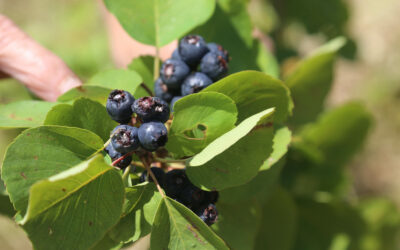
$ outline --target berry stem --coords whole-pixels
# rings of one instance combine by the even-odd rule
[[[132,160],[131,165],[142,168],[144,168],[146,167],[142,164],[144,163],[133,161]]]
[[[151,90],[145,83],[141,83],[140,86],[141,87],[151,96],[154,96],[153,92]]]
[[[131,166],[127,166],[129,167],[125,168],[124,172],[122,177],[124,185],[129,187],[130,186],[129,177]]]
[[[189,158],[185,159],[167,159],[157,158],[156,156],[155,161],[156,161],[164,163],[182,163],[186,162]]]
[[[133,152],[130,152],[122,156],[113,162],[112,163],[111,165],[114,166],[127,157],[133,154]]]
[[[165,194],[164,193],[155,176],[151,170],[150,166],[148,165],[146,160],[144,156],[140,157],[141,160],[146,169],[148,174],[150,174],[150,175],[154,182],[158,190],[159,191],[163,198],[165,198]]]

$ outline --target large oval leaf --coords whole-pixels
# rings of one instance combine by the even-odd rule
[[[205,189],[214,190],[219,190],[244,184],[257,175],[259,169],[272,151],[273,129],[271,119],[274,109],[270,108],[250,117],[245,120],[235,128],[215,140],[211,143],[202,151],[191,159],[188,163],[186,172],[191,181],[196,185]]]
[[[330,90],[333,79],[333,68],[336,54],[340,48],[344,46],[345,42],[345,38],[337,38],[320,48],[298,64],[294,70],[286,77],[285,82],[289,86],[295,106],[294,111],[294,116],[288,121],[294,126],[298,126],[314,120],[324,107],[325,98]]]
[[[232,99],[222,94],[214,92],[207,92],[205,93],[199,93],[187,96],[179,100],[174,107],[174,118],[170,129],[167,149],[171,152],[181,156],[190,156],[199,152],[211,142],[226,132],[234,128],[237,117],[237,111],[236,106]]]
[[[110,133],[114,127],[118,124],[111,119],[108,114],[104,106],[99,103],[86,98],[80,98],[73,103],[73,105],[65,104],[61,104],[54,107],[50,111],[47,115],[44,124],[47,125],[58,125],[83,128],[91,131],[97,134],[105,141],[109,140]]]
[[[164,198],[161,202],[156,213],[151,234],[151,250],[162,249],[229,249],[223,240],[216,235],[199,217],[183,205],[176,201],[169,198]]]
[[[122,210],[124,199],[124,188],[121,176],[116,170],[104,162],[103,157],[100,155],[93,159],[82,163],[74,167],[33,185],[30,191],[29,203],[27,213],[21,223],[27,232],[29,237],[33,243],[35,249],[87,249],[102,239],[106,232],[119,220]]]
[[[26,128],[38,126],[42,125],[46,114],[53,106],[57,105],[57,103],[53,103],[41,101],[31,100],[26,100],[12,103],[0,106],[0,128]]]
[[[43,126],[26,130],[20,135],[15,140],[9,147],[6,153],[2,168],[2,178],[6,185],[10,198],[14,205],[17,211],[21,212],[24,215],[28,204],[29,188],[36,182],[47,178],[80,163],[94,153],[104,145],[102,139],[93,133],[84,129],[58,126]]]
[[[254,71],[243,71],[226,77],[203,90],[204,92],[213,91],[222,93],[233,99],[237,106],[238,112],[238,122],[242,121],[248,117],[271,107],[275,107],[274,121],[278,123],[284,122],[290,114],[293,106],[288,88],[279,80],[260,72]]]
[[[116,89],[120,89],[125,90],[133,94],[136,90],[138,86],[143,82],[142,77],[136,72],[131,70],[121,69],[112,69],[110,70],[102,71],[93,76],[86,84],[91,85],[99,86],[107,88],[111,90]]]
[[[215,6],[215,0],[203,0],[201,1],[193,0],[109,0],[104,0],[109,11],[115,15],[123,27],[131,37],[140,42],[151,45],[159,46],[163,46],[185,34],[195,27],[205,22],[213,13]]]

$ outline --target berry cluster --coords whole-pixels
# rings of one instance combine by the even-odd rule
[[[205,88],[226,75],[228,70],[229,54],[222,46],[215,43],[206,43],[204,39],[198,35],[187,35],[180,40],[178,48],[173,52],[172,57],[164,62],[160,71],[160,77],[155,81],[154,85],[155,95],[161,99],[169,103],[172,109],[175,102],[184,96],[191,94],[196,93]]]
[[[216,191],[208,192],[200,189],[192,184],[186,175],[185,170],[179,169],[172,170],[166,173],[160,168],[156,167],[152,167],[151,170],[155,176],[160,185],[165,191],[166,195],[186,206],[199,216],[207,225],[212,225],[217,221],[218,213],[215,204],[218,199],[218,192]],[[147,171],[143,171],[139,182],[143,182],[147,181],[152,182],[152,179],[148,177]]]
[[[165,145],[168,139],[167,134],[167,129],[164,124],[169,119],[170,111],[168,104],[164,101],[157,97],[143,97],[136,100],[129,92],[121,90],[113,90],[110,94],[107,100],[106,108],[108,113],[112,119],[120,123],[111,133],[110,144],[108,144],[105,150],[114,162],[124,156],[126,157],[115,164],[120,168],[125,168],[131,163],[132,159],[131,153],[140,148],[146,151],[152,152]],[[134,113],[136,113],[136,119],[142,122],[139,127],[128,125],[131,120]]]
[[[106,105],[107,111],[111,118],[120,124],[111,133],[110,143],[106,146],[105,150],[113,161],[113,165],[123,169],[130,165],[132,161],[132,154],[134,153],[145,158],[143,162],[148,166],[155,161],[152,152],[160,153],[158,149],[166,144],[168,131],[164,124],[170,118],[170,108],[168,104],[172,107],[176,101],[184,96],[198,92],[226,75],[228,68],[229,56],[227,51],[220,45],[213,43],[206,43],[202,37],[197,35],[189,35],[182,38],[177,49],[173,52],[172,57],[164,62],[160,71],[160,76],[155,82],[155,97],[143,97],[136,100],[129,92],[122,90],[115,90],[110,93]],[[162,168],[153,166],[150,169],[161,188],[165,190],[166,195],[186,206],[199,216],[209,226],[216,222],[218,214],[215,204],[218,199],[218,191],[209,192],[202,190],[191,183],[183,169],[175,169],[167,172],[163,171],[170,168],[166,165],[161,164]],[[140,182],[153,181],[145,169],[140,178]]]

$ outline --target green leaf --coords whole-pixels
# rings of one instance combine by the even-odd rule
[[[135,241],[143,237],[151,232],[151,229],[157,209],[161,201],[161,196],[154,184],[150,183],[140,184],[126,189],[126,198],[122,217],[118,224],[113,227],[108,234],[111,239],[116,242],[126,242]]]
[[[284,122],[290,114],[293,106],[288,88],[279,80],[271,77],[263,73],[254,71],[243,71],[226,77],[210,86],[205,89],[204,92],[212,91],[224,94],[233,99],[237,106],[238,112],[238,122],[242,121],[248,117],[271,107],[275,107],[274,121],[278,123]]]
[[[273,140],[273,151],[268,159],[263,165],[260,169],[260,171],[268,169],[281,159],[288,151],[288,148],[290,143],[292,139],[292,134],[290,130],[286,127],[279,127],[275,132]]]
[[[263,204],[275,191],[279,182],[280,174],[285,162],[284,159],[282,159],[279,161],[270,168],[264,170],[260,170],[256,176],[248,182],[242,185],[229,188],[220,191],[220,197],[219,201],[225,204],[233,204],[241,202],[244,203],[248,202],[254,199]],[[267,161],[265,161],[263,166],[265,165]]]
[[[87,83],[89,85],[100,86],[111,90],[118,89],[125,90],[133,94],[141,83],[143,81],[140,75],[136,72],[131,70],[121,69],[111,69],[113,70],[108,70],[100,72],[93,76]]]
[[[33,243],[35,249],[56,249],[61,247],[64,249],[87,249],[95,244],[102,239],[106,232],[119,220],[121,213],[124,200],[124,188],[121,176],[117,171],[103,161],[103,157],[100,155],[93,159],[82,163],[76,166],[33,185],[30,191],[29,203],[27,212],[21,224],[27,232],[29,237]]]
[[[260,226],[261,214],[261,208],[259,204],[256,200],[250,200],[252,201],[245,202],[225,204],[218,201],[217,205],[218,213],[218,218],[217,223],[212,226],[212,227],[221,238],[225,240],[227,244],[233,249],[254,249],[254,243],[258,227]]]
[[[243,184],[255,177],[260,167],[268,157],[272,150],[273,129],[272,124],[270,119],[275,109],[271,108],[254,115],[245,120],[235,128],[215,140],[211,143],[202,151],[191,159],[188,163],[186,172],[191,181],[196,185],[205,189],[214,190],[218,190]]]
[[[159,47],[165,45],[182,36],[195,27],[205,22],[213,13],[215,6],[215,0],[204,0],[200,1],[192,0],[153,0],[149,1],[133,0],[104,0],[109,11],[115,15],[123,27],[131,37],[140,42],[145,44],[154,45]]]
[[[260,226],[256,238],[255,245],[256,245],[254,249],[265,250],[290,250],[294,246],[297,230],[297,212],[296,205],[288,192],[283,189],[278,189],[262,208],[262,218],[260,222]]]
[[[45,118],[45,114],[54,106],[58,103],[53,103],[41,101],[31,100],[26,100],[12,103],[0,106],[0,128],[26,128],[38,126],[42,125]]]
[[[91,99],[105,105],[107,101],[107,99],[111,91],[110,89],[104,87],[92,85],[84,85],[72,89],[68,91],[59,97],[58,100],[60,102],[67,102],[83,97]]]
[[[261,71],[275,78],[279,78],[280,74],[280,67],[278,62],[274,55],[269,51],[268,50],[265,45],[262,44],[262,42],[258,42],[258,46],[257,63]]]
[[[348,162],[351,158],[360,148],[363,145],[369,130],[372,124],[372,115],[367,111],[363,105],[357,102],[350,102],[325,113],[319,118],[317,122],[306,127],[300,132],[299,136],[306,145],[311,145],[322,152],[324,160],[327,164],[334,166],[339,166]]]
[[[151,234],[151,250],[162,249],[229,249],[225,243],[195,214],[183,205],[176,201],[169,198],[164,198],[161,202],[156,213]]]
[[[2,178],[7,187],[10,198],[15,207],[20,213],[24,215],[28,204],[29,188],[36,182],[47,178],[70,168],[78,164],[89,157],[99,149],[103,147],[103,143],[102,139],[93,133],[84,129],[58,126],[43,126],[26,130],[16,138],[14,142],[8,147],[3,163],[2,170]]]
[[[154,57],[150,56],[142,56],[132,60],[132,62],[128,65],[128,69],[130,69],[135,71],[140,74],[143,79],[144,84],[154,93]],[[147,91],[145,91],[143,87],[138,87],[134,93],[134,98],[138,98],[149,95]],[[160,65],[161,67],[161,63],[160,61]]]
[[[298,210],[297,223],[298,227],[296,240],[293,249],[296,250],[301,250],[305,249],[309,250],[332,249],[339,236],[340,237],[349,239],[349,247],[346,249],[363,249],[358,245],[366,229],[365,223],[357,210],[346,202],[341,201],[337,202],[328,200],[324,201],[318,201],[306,199],[296,201]]]
[[[232,99],[222,94],[214,92],[206,92],[189,95],[179,100],[174,107],[174,118],[169,133],[168,143],[166,147],[171,152],[181,156],[190,156],[199,152],[207,146],[211,142],[226,132],[234,128],[237,117],[237,111],[236,106]]]
[[[12,204],[10,201],[9,196],[7,195],[0,194],[0,214],[3,215],[10,217],[10,218],[14,216],[16,213]]]
[[[60,125],[72,127],[77,127],[89,130],[100,136],[104,140],[102,141],[106,141],[110,138],[110,133],[114,127],[118,125],[116,122],[112,121],[107,112],[104,106],[99,103],[86,98],[79,98],[72,105],[66,104],[61,104],[54,107],[50,111],[47,115],[44,125]]]
[[[316,191],[326,191],[339,194],[343,192],[347,192],[346,185],[348,185],[346,173],[342,169],[361,148],[365,141],[372,124],[372,117],[362,104],[355,102],[351,102],[324,113],[318,118],[317,122],[306,126],[299,132],[299,136],[294,141],[288,156],[288,163],[283,172],[285,184],[297,193],[308,194],[312,194]]]
[[[339,49],[343,47],[346,41],[344,38],[340,37],[331,41],[317,50],[298,64],[294,70],[287,76],[285,81],[292,93],[293,101],[295,105],[293,117],[289,121],[292,126],[299,126],[314,120],[324,107],[325,98],[329,92],[333,81],[334,67],[335,57]]]

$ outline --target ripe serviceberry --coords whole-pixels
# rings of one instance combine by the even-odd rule
[[[180,89],[176,90],[174,89],[169,89],[166,84],[163,83],[161,78],[159,78],[155,81],[154,86],[154,90],[155,96],[165,101],[166,102],[172,102],[170,101],[174,98],[173,97],[180,93]]]
[[[150,151],[152,152],[156,150],[160,147],[165,145],[166,144],[168,139],[167,134],[168,133],[167,129],[162,122],[149,122],[148,123],[144,123],[139,127],[138,134],[139,140],[141,145],[145,150]]]
[[[138,128],[127,125],[119,125],[110,133],[112,134],[111,139],[111,145],[112,143],[114,149],[119,152],[122,153],[126,153],[131,152],[139,148],[140,145],[138,137]]]
[[[218,217],[218,213],[215,205],[211,203],[207,205],[200,208],[195,212],[206,224],[210,226],[216,222]]]
[[[134,98],[129,92],[121,90],[113,90],[110,94],[107,100],[106,107],[107,111],[111,118],[119,123],[127,123],[130,121],[132,114],[131,106],[135,100]]]
[[[160,185],[160,186],[164,188],[165,177],[165,173],[161,168],[155,167],[151,167],[151,170],[155,176],[157,180],[157,181]],[[140,182],[146,182],[144,181],[153,182],[153,180],[150,175],[147,174],[147,170],[143,171],[140,177]]]
[[[178,48],[179,54],[181,59],[188,65],[192,68],[198,67],[197,66],[201,59],[209,50],[206,43],[202,37],[198,35],[187,35],[181,39]]]
[[[220,79],[224,76],[225,76],[228,70],[228,66],[226,60],[220,55],[214,52],[208,52],[202,59],[200,65],[200,71],[202,72],[208,76],[213,80],[215,81]]]
[[[163,123],[167,121],[169,118],[170,112],[169,105],[164,101],[157,97],[143,97],[136,100],[135,101],[132,106],[132,111],[137,114],[140,119],[144,122],[154,121],[158,121]]]
[[[124,154],[119,152],[114,149],[111,143],[106,146],[105,151],[110,157],[113,162],[125,155]],[[129,166],[132,161],[132,156],[126,156],[125,158],[117,163],[116,166],[122,169],[127,168],[125,167]]]
[[[175,89],[179,88],[184,79],[190,74],[190,70],[188,66],[182,61],[173,59],[167,59],[163,64],[160,70],[160,76],[162,80],[167,86],[168,88]]]
[[[206,75],[202,73],[198,72],[195,72],[188,76],[184,81],[184,82],[181,87],[181,92],[182,96],[185,96],[191,94],[196,93],[207,87],[213,83],[211,79]]]
[[[212,52],[216,53],[221,56],[227,62],[229,62],[230,59],[228,51],[224,49],[221,45],[214,43],[208,43],[207,46],[210,52]]]

